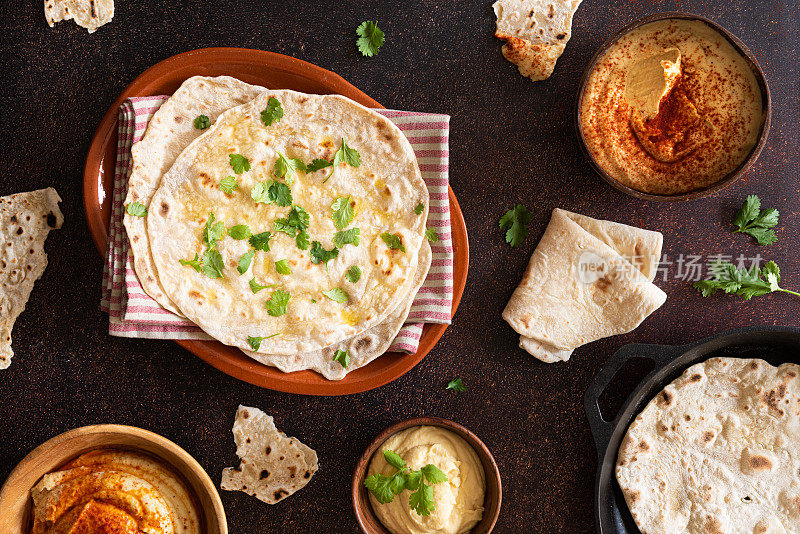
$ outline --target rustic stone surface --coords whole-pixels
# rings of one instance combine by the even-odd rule
[[[222,492],[232,532],[351,532],[357,529],[350,507],[350,476],[356,461],[372,437],[392,422],[419,415],[441,415],[469,426],[493,450],[503,476],[505,497],[498,532],[587,532],[593,530],[592,497],[596,455],[582,406],[583,391],[612,352],[629,342],[682,343],[734,327],[764,324],[797,325],[800,301],[778,294],[746,303],[730,298],[701,299],[672,269],[669,281],[658,283],[670,295],[667,304],[632,334],[601,341],[578,350],[568,364],[545,366],[517,348],[516,337],[499,316],[555,206],[663,231],[666,254],[761,254],[780,263],[787,288],[800,288],[800,260],[796,248],[799,148],[795,131],[798,114],[798,19],[790,5],[758,0],[745,6],[719,1],[584,1],[575,18],[575,32],[551,79],[534,85],[502,58],[489,2],[279,2],[204,0],[185,2],[118,0],[115,20],[91,35],[67,21],[49,30],[39,1],[24,2],[2,21],[0,81],[0,195],[54,185],[64,199],[65,226],[46,243],[51,263],[15,328],[13,366],[0,375],[5,424],[0,426],[0,480],[35,446],[58,433],[87,424],[109,422],[136,425],[161,433],[189,450],[218,482],[222,468],[238,463],[230,430],[238,403],[257,406],[274,415],[280,428],[318,450],[322,467],[307,489],[272,508],[241,493]],[[242,46],[292,55],[337,72],[389,108],[451,113],[451,181],[468,222],[472,259],[468,287],[454,322],[433,352],[408,375],[376,391],[343,398],[311,398],[271,392],[230,379],[171,342],[110,338],[106,318],[99,310],[101,263],[84,221],[81,186],[83,164],[93,132],[118,93],[142,71],[173,54],[207,46]],[[616,192],[595,175],[579,152],[573,129],[575,90],[591,55],[614,30],[646,14],[675,9],[690,10],[721,22],[749,45],[767,73],[776,110],[771,135],[759,162],[744,178],[716,197],[684,204],[656,204],[631,199]],[[744,196],[755,192],[782,212],[778,244],[762,249],[743,236],[729,234],[727,225]],[[529,240],[517,250],[505,245],[496,223],[504,210],[519,201],[535,212]],[[356,51],[354,30],[363,19],[377,19],[388,38],[378,57],[364,58]],[[443,388],[452,377],[462,376],[469,391],[459,395]]]

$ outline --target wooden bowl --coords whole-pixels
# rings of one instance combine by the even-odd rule
[[[761,152],[768,136],[771,120],[771,97],[765,74],[752,53],[746,45],[734,35],[714,21],[701,16],[683,12],[665,12],[644,17],[622,28],[603,44],[590,61],[579,86],[575,116],[575,124],[577,135],[582,151],[598,174],[613,187],[630,196],[641,199],[667,202],[695,200],[715,193],[729,186],[746,172],[755,161]],[[737,52],[741,54],[753,72],[761,92],[763,113],[761,127],[755,144],[746,158],[732,171],[710,186],[685,193],[672,195],[663,195],[647,193],[632,188],[619,182],[603,169],[590,152],[582,129],[580,117],[583,98],[589,76],[602,55],[621,38],[633,30],[650,23],[667,19],[679,19],[703,22],[725,38]]]
[[[502,485],[499,471],[491,452],[479,438],[465,427],[452,421],[436,417],[420,417],[398,423],[389,427],[376,437],[358,461],[353,477],[352,500],[355,514],[361,530],[366,534],[391,534],[383,525],[374,513],[364,481],[372,458],[384,442],[396,433],[415,426],[437,426],[451,431],[466,441],[475,451],[479,458],[485,474],[486,490],[484,501],[484,511],[482,519],[472,530],[471,534],[486,534],[492,532],[499,516],[502,499]]]
[[[196,460],[178,445],[159,435],[139,428],[120,425],[105,424],[81,427],[56,436],[34,449],[16,466],[0,490],[0,531],[4,534],[29,534],[32,524],[32,502],[30,491],[44,475],[57,470],[73,459],[90,450],[101,448],[114,448],[146,453],[161,461],[179,474],[193,495],[201,523],[201,531],[205,534],[228,534],[226,517],[221,500],[214,485],[204,470]]]

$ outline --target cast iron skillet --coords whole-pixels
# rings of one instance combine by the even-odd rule
[[[629,425],[659,391],[693,364],[714,357],[760,358],[776,366],[785,362],[800,362],[800,329],[789,327],[749,327],[710,337],[694,343],[678,346],[634,344],[625,346],[615,353],[591,383],[584,397],[585,408],[598,453],[598,466],[595,489],[595,518],[598,534],[636,534],[640,532],[633,521],[615,477],[615,464],[620,443]],[[617,415],[612,421],[605,420],[600,411],[598,400],[622,366],[631,358],[642,358],[652,360],[655,364],[655,369],[649,373],[629,396]]]

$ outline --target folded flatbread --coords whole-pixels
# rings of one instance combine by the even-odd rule
[[[73,19],[80,26],[87,29],[89,33],[93,33],[101,26],[111,21],[114,15],[114,0],[44,0],[45,15],[49,26],[53,27],[56,22]]]
[[[582,0],[499,0],[493,6],[498,21],[495,36],[505,41],[502,52],[506,59],[517,65],[521,74],[535,81],[546,79],[551,75],[558,59],[563,52],[571,36],[572,19]]]
[[[273,418],[259,409],[240,405],[237,411],[233,432],[237,448],[237,454],[241,460],[240,467],[223,469],[221,488],[230,491],[242,491],[254,496],[268,504],[275,504],[301,489],[309,482],[319,466],[316,452],[295,438],[287,436],[276,428]]]
[[[620,446],[616,467],[616,476],[634,520],[643,534],[668,533],[704,534],[709,533],[771,533],[796,534],[800,532],[800,366],[790,362],[775,367],[760,359],[714,358],[692,366],[655,396],[630,426]]]
[[[0,369],[5,369],[9,367],[13,353],[11,346],[11,333],[16,319],[24,310],[35,281],[41,277],[47,265],[47,256],[44,250],[44,242],[51,229],[61,228],[63,217],[58,205],[61,200],[53,187],[29,192],[15,194],[0,198],[0,229],[3,245],[0,249],[0,276],[3,282],[0,288]]]
[[[549,363],[567,360],[575,348],[598,339],[631,331],[666,301],[666,295],[652,283],[657,270],[663,239],[662,234],[614,222],[595,219],[555,208],[548,227],[532,256],[522,280],[503,312],[504,319],[521,335],[520,346],[542,361]]]

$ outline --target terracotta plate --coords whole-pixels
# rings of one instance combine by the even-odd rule
[[[380,104],[334,73],[297,59],[269,52],[234,48],[207,48],[176,55],[155,65],[136,78],[123,92],[105,115],[90,146],[84,173],[84,200],[87,219],[92,236],[101,255],[105,255],[117,140],[117,122],[119,105],[130,96],[146,96],[173,93],[185,79],[197,75],[213,76],[230,75],[249,83],[274,88],[287,88],[309,93],[344,95],[368,107],[381,108]],[[443,334],[448,325],[428,324],[424,328],[418,352],[414,354],[387,354],[350,373],[342,381],[328,381],[312,371],[303,371],[287,374],[252,360],[239,350],[218,342],[182,340],[176,342],[224,373],[258,386],[285,392],[315,395],[340,395],[357,393],[381,386],[405,374],[427,355]],[[451,188],[449,194],[454,252],[454,296],[452,310],[454,315],[465,287],[469,258],[467,234],[464,219]]]

